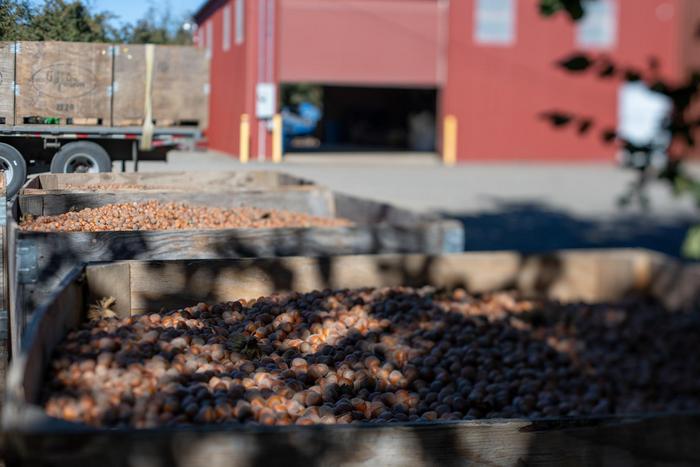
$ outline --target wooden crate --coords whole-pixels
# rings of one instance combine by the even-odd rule
[[[207,128],[209,95],[209,61],[204,50],[192,47],[174,46],[155,46],[155,56],[152,99],[153,118],[157,127],[163,127],[186,124],[194,124],[202,128]],[[113,121],[115,126],[143,125],[146,90],[145,78],[146,74],[145,45],[122,45],[115,48],[114,69],[115,88],[113,106]]]
[[[10,126],[14,124],[14,97],[15,67],[14,42],[0,42],[0,126]]]
[[[267,171],[248,171],[244,172],[199,172],[195,174],[184,172],[75,174],[41,174],[29,181],[19,193],[19,205],[22,213],[38,216],[59,214],[74,208],[96,207],[117,202],[135,202],[152,199],[198,203],[212,202],[211,194],[236,193],[235,204],[241,207],[255,201],[262,207],[277,207],[281,209],[301,209],[305,212],[327,213],[330,201],[322,196],[314,197],[307,194],[319,193],[317,185],[310,181],[279,172]],[[272,203],[280,203],[279,190],[284,190],[287,194],[280,204],[260,204],[267,194]],[[231,200],[224,197],[219,199],[213,198],[214,203],[220,202],[231,208]],[[307,203],[320,203],[317,207]],[[101,185],[106,189],[95,189]]]
[[[567,300],[608,301],[639,293],[687,306],[697,302],[700,271],[651,252],[628,250],[600,252],[560,252],[548,255],[524,257],[513,253],[474,253],[444,256],[394,255],[323,258],[291,258],[214,261],[122,262],[77,268],[54,293],[48,303],[35,311],[23,351],[12,361],[3,423],[7,459],[25,464],[61,466],[109,464],[116,466],[138,465],[236,466],[269,465],[301,466],[310,465],[387,465],[400,466],[457,465],[526,466],[625,466],[648,465],[681,466],[699,465],[700,413],[686,413],[532,420],[522,419],[439,422],[428,424],[265,427],[224,425],[194,428],[134,430],[102,430],[51,419],[38,406],[44,373],[55,345],[84,318],[86,307],[95,297],[116,296],[122,315],[147,309],[250,298],[277,291],[374,286],[414,285],[465,286],[473,293],[501,289],[507,283],[526,292]]]
[[[464,231],[461,223],[428,214],[421,214],[389,205],[335,193],[323,187],[309,185],[296,188],[251,191],[157,192],[50,194],[32,197],[31,202],[21,195],[12,203],[13,214],[9,224],[9,236],[14,245],[12,252],[16,266],[11,270],[13,303],[11,332],[13,349],[20,349],[24,327],[30,317],[22,314],[44,301],[74,266],[93,261],[241,258],[248,257],[312,256],[384,253],[424,253],[437,254],[464,250]],[[305,228],[103,232],[89,233],[58,233],[26,232],[19,230],[19,222],[23,214],[59,213],[117,202],[145,201],[150,199],[157,199],[228,208],[244,205],[265,208],[274,208],[328,217],[342,217],[350,220],[356,225],[339,228]]]
[[[15,113],[16,124],[33,123],[43,124],[48,119],[57,119],[60,124],[90,125],[88,124],[109,125],[111,121],[112,46],[107,44],[52,42],[18,42],[16,57],[16,79],[17,85]]]

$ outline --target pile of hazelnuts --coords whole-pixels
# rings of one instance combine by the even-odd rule
[[[460,289],[449,291],[396,287],[375,289],[333,290],[283,294],[211,305],[205,304],[124,318],[95,319],[70,332],[56,349],[46,379],[43,405],[50,416],[94,426],[139,428],[210,424],[310,425],[315,424],[424,423],[443,420],[574,417],[700,409],[700,359],[694,358],[700,338],[700,313],[670,313],[658,304],[639,299],[613,304],[568,304],[520,299],[510,292],[473,296]]]
[[[95,208],[88,208],[52,216],[25,216],[20,223],[20,228],[26,231],[47,232],[87,232],[112,231],[200,230],[254,228],[297,228],[320,227],[345,227],[353,225],[350,221],[340,218],[320,217],[298,212],[248,207],[243,207],[228,209],[190,205],[171,202],[167,203],[151,200],[152,201],[115,204],[110,204]]]

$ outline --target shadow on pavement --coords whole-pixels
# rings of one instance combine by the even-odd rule
[[[539,203],[503,203],[497,212],[459,214],[450,212],[447,216],[463,222],[465,230],[465,251],[494,250],[513,250],[525,253],[535,253],[561,249],[594,248],[644,248],[661,252],[676,257],[680,257],[681,247],[689,227],[698,223],[700,219],[688,217],[662,218],[649,214],[622,213],[614,218],[589,218],[575,217],[563,210],[559,210]]]

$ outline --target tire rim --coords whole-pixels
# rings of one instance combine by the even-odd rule
[[[89,154],[80,153],[70,156],[66,162],[64,168],[64,173],[99,173],[99,168],[96,160]]]
[[[5,158],[0,157],[0,171],[5,173],[6,181],[6,186],[9,186],[13,179],[14,175],[14,171],[13,164]]]

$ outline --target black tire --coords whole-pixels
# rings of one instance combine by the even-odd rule
[[[112,171],[112,162],[108,153],[99,145],[95,143],[86,141],[68,143],[56,153],[52,159],[50,169],[52,173],[99,173]]]
[[[7,185],[6,192],[8,198],[14,196],[19,191],[26,181],[27,171],[26,163],[20,152],[12,146],[4,143],[0,143],[0,169],[5,173]]]

